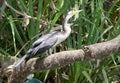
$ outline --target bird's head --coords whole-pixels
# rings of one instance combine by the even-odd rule
[[[69,11],[66,16],[68,19],[69,19],[76,14],[81,12],[82,11],[84,10],[71,10],[73,11]]]

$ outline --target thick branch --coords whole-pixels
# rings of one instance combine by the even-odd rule
[[[95,44],[87,46],[83,46],[83,48],[79,50],[65,51],[53,54],[47,57],[43,58],[39,59],[41,58],[35,58],[31,59],[26,63],[23,62],[20,66],[21,67],[15,68],[14,69],[12,73],[9,78],[9,83],[23,83],[27,75],[29,75],[31,73],[37,72],[41,72],[48,69],[54,69],[58,67],[61,67],[74,62],[77,61],[85,60],[88,59],[86,60],[96,59],[100,59],[109,55],[113,53],[120,52],[120,34],[119,36],[115,38],[112,40],[106,42],[100,43]]]

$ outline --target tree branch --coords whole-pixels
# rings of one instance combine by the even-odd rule
[[[8,79],[8,83],[23,83],[27,76],[31,73],[37,72],[41,72],[49,69],[54,69],[58,67],[62,67],[71,63],[78,61],[84,60],[99,59],[103,58],[113,53],[115,53],[120,52],[120,34],[119,36],[109,41],[95,44],[86,46],[83,46],[82,49],[69,51],[65,51],[53,54],[49,56],[42,58],[36,58],[30,59],[27,63],[23,62],[19,67],[13,69],[13,71],[9,77]]]

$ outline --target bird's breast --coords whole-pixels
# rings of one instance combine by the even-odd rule
[[[57,41],[55,45],[54,45],[55,47],[58,43],[59,44],[67,39],[70,34],[66,34],[65,32],[61,32],[61,33],[56,35]]]

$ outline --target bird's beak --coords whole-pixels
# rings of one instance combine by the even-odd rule
[[[77,11],[74,10],[72,14],[72,16],[73,16],[83,11],[84,10],[75,10]],[[75,22],[76,18],[76,16],[74,19]]]
[[[84,10],[75,10],[77,11],[73,11],[73,15],[74,15],[83,11]]]

